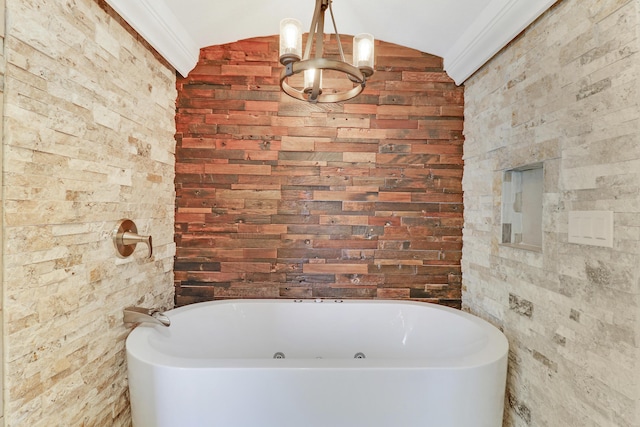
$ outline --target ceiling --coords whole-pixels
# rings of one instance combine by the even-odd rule
[[[462,83],[557,0],[333,0],[333,8],[337,26],[340,34],[372,33],[377,39],[397,44],[442,57],[446,71],[458,85]],[[288,17],[298,18],[305,28],[309,27],[315,4],[315,0],[238,0],[226,1],[204,0],[108,0],[106,1],[182,75],[186,76],[197,63],[200,48],[237,41],[248,38],[278,34],[280,19]],[[326,32],[333,32],[329,22],[326,26]]]

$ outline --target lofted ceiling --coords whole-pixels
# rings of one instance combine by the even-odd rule
[[[332,4],[338,29],[341,34],[371,33],[378,39],[397,44],[442,57],[446,71],[457,84],[461,84],[540,15],[559,0],[334,0]],[[197,63],[200,48],[237,41],[248,38],[278,34],[280,19],[290,17],[299,19],[305,29],[309,27],[316,0],[233,0],[229,1],[203,0],[108,0],[106,1],[182,75],[186,76]],[[325,32],[334,32],[329,21]]]

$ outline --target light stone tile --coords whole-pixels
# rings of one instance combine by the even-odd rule
[[[173,241],[173,199],[175,72],[156,62],[153,56],[91,0],[79,0],[63,4],[49,3],[12,2],[8,5],[13,18],[6,41],[7,66],[5,79],[6,122],[3,152],[8,153],[4,178],[5,191],[5,293],[7,301],[6,416],[7,425],[129,425],[124,358],[124,339],[127,329],[122,323],[121,308],[143,301],[169,308],[173,302]],[[137,218],[154,236],[162,236],[154,260],[148,261],[138,253],[127,262],[117,263],[110,233],[117,220],[125,216]],[[153,141],[152,157],[129,144],[129,134],[143,141]],[[135,63],[120,56],[121,49],[126,49]],[[149,186],[148,173],[161,177]]]
[[[463,306],[503,327],[511,345],[508,405],[504,422],[507,427],[527,425],[636,426],[640,421],[640,387],[636,373],[639,367],[640,325],[638,302],[640,298],[639,257],[640,221],[638,127],[640,113],[637,98],[640,64],[637,60],[639,13],[636,2],[626,0],[608,2],[565,0],[552,9],[465,84],[465,172],[463,180],[465,195],[465,225],[473,228],[463,234]],[[494,244],[499,240],[501,181],[493,171],[512,168],[536,160],[545,161],[544,229],[543,252],[540,258]],[[567,244],[567,219],[569,210],[614,210],[614,249]],[[509,309],[509,301],[503,296],[512,294],[533,304],[531,320]],[[492,218],[494,226],[489,234],[474,232],[482,218]],[[539,149],[544,141],[554,141],[555,151]],[[495,161],[496,168],[483,169],[478,163]],[[488,206],[477,201],[490,196],[496,203]],[[494,182],[491,186],[476,185],[477,181]]]

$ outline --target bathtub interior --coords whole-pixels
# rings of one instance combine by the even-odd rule
[[[487,348],[491,331],[472,316],[450,308],[431,304],[406,302],[310,300],[292,301],[243,300],[239,301],[219,301],[183,307],[167,313],[171,320],[171,328],[153,327],[154,331],[147,336],[148,345],[159,354],[182,359],[272,359],[277,352],[288,359],[352,359],[358,355],[371,359],[398,359],[445,360],[464,359]]]

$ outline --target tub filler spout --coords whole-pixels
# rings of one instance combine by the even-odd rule
[[[170,326],[170,319],[166,315],[161,312],[152,309],[148,309],[139,307],[128,307],[123,310],[124,317],[123,319],[124,323],[140,323],[145,322],[159,324],[166,327]]]

